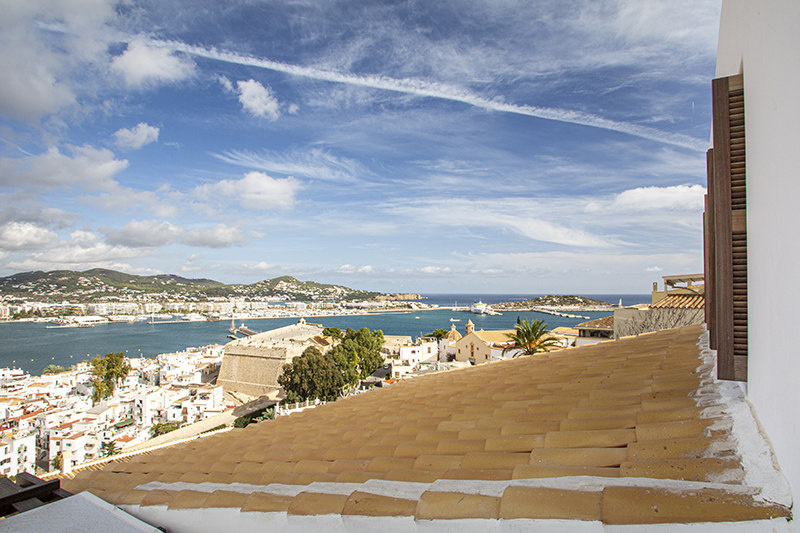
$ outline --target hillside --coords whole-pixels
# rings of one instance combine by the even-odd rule
[[[61,301],[83,302],[101,300],[148,300],[171,299],[201,300],[236,297],[258,300],[269,298],[302,301],[337,301],[353,299],[367,299],[377,297],[379,293],[311,281],[300,281],[290,276],[284,276],[246,285],[228,285],[209,279],[191,279],[169,274],[146,276],[133,275],[106,269],[94,269],[83,272],[64,270],[46,272],[39,271],[19,273],[0,279],[0,296]]]
[[[602,301],[580,296],[572,295],[548,295],[519,302],[511,302],[496,304],[492,306],[496,308],[513,309],[523,309],[535,307],[578,307],[601,306],[611,306],[612,304]]]

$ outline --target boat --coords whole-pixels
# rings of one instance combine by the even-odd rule
[[[481,299],[478,302],[474,302],[470,308],[469,311],[475,314],[485,314],[487,310],[487,304],[482,303]]]
[[[182,317],[182,321],[196,322],[203,321],[207,321],[206,317],[200,314],[196,313],[191,313]]]
[[[450,321],[453,322],[460,322],[460,319],[458,319],[450,318]]]

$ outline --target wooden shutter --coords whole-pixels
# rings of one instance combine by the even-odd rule
[[[747,329],[747,245],[746,222],[746,174],[743,75],[712,80],[713,120],[713,147],[707,155],[708,191],[704,221],[706,284],[706,317],[711,337],[711,347],[718,351],[718,379],[746,381],[748,344]]]

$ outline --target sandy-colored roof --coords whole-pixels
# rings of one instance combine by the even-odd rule
[[[692,294],[677,294],[673,295],[669,295],[658,302],[650,306],[653,308],[671,308],[694,309],[704,309],[705,305],[705,300],[704,295]]]
[[[514,342],[507,335],[515,333],[515,330],[494,330],[486,331],[482,329],[474,332],[475,335],[488,344],[505,344]]]
[[[443,339],[450,341],[457,341],[461,339],[462,335],[457,330],[455,324],[451,324],[451,329],[444,335]]]
[[[581,323],[576,326],[575,325],[576,329],[613,329],[614,325],[614,315],[609,316],[600,318]]]
[[[251,521],[258,513],[406,518],[417,521],[466,518],[501,520],[522,518],[592,520],[609,524],[732,521],[788,516],[787,508],[758,501],[759,488],[742,485],[745,474],[731,436],[732,422],[724,410],[712,376],[714,362],[702,356],[700,325],[424,376],[299,413],[110,463],[61,482],[71,493],[86,490],[142,518],[153,512],[232,510]]]

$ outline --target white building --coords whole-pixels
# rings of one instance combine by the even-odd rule
[[[36,441],[35,432],[31,431],[7,431],[0,433],[0,474],[8,477],[16,475],[21,472],[35,473],[36,445]]]
[[[438,341],[434,338],[420,337],[414,344],[401,346],[399,350],[399,358],[404,364],[413,368],[422,362],[435,362],[438,358]]]
[[[455,324],[451,324],[451,330],[439,340],[438,349],[439,361],[442,362],[454,361],[456,358],[457,350],[456,345],[457,341],[461,339],[462,335],[457,330]]]
[[[706,243],[724,247],[730,233],[744,237],[746,243],[744,327],[735,326],[732,308],[740,301],[728,288],[732,278],[725,271],[736,258],[727,249],[716,248],[715,262],[706,264],[706,308],[713,310],[707,317],[718,352],[718,366],[721,378],[746,381],[746,393],[773,445],[782,470],[797,494],[800,489],[800,462],[796,446],[800,439],[800,395],[797,391],[800,374],[800,362],[794,335],[776,335],[775,331],[790,332],[796,327],[793,310],[800,298],[800,285],[796,282],[800,253],[800,210],[796,207],[800,192],[800,178],[796,158],[800,117],[800,52],[800,1],[770,1],[724,0],[722,7],[716,70],[714,135],[712,156],[714,179],[709,181],[709,205],[715,197],[713,216],[720,223],[706,228]],[[734,101],[716,96],[725,89],[719,83],[727,85],[730,95],[737,87],[743,90],[743,139],[746,143],[746,164],[739,164],[732,154],[727,159],[725,143],[733,149],[733,126],[727,126],[723,108],[734,106]],[[732,180],[731,176],[742,169],[746,172],[746,199],[742,205],[724,207],[724,194],[715,194],[714,188]],[[726,142],[724,129],[731,133]],[[713,218],[707,208],[706,219]]]

